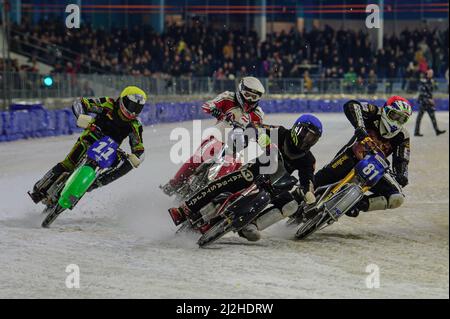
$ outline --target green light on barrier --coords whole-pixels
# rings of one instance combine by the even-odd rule
[[[45,86],[49,87],[53,85],[53,78],[50,76],[46,76],[43,78],[43,82]]]

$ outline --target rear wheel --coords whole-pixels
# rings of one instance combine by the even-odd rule
[[[327,213],[322,210],[318,214],[307,220],[301,223],[299,228],[296,233],[295,237],[300,240],[305,239],[316,231],[323,228],[324,225],[331,222],[331,218],[328,213]]]
[[[222,237],[226,234],[232,230],[232,224],[226,219],[224,219],[213,226],[204,234],[201,236],[197,243],[202,248]]]

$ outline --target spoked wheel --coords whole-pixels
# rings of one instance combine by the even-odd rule
[[[48,213],[46,217],[42,223],[41,226],[45,228],[48,228],[54,221],[65,209],[58,204],[56,204],[53,208],[47,209],[49,208],[45,209],[48,210]]]
[[[322,228],[322,226],[330,220],[330,218],[328,214],[323,215],[325,213],[321,212],[312,218],[302,223],[296,233],[295,237],[300,240],[307,238],[308,236],[312,234],[316,231]]]
[[[201,236],[197,243],[200,247],[204,247],[222,237],[230,231],[232,230],[232,224],[226,219],[224,219],[213,226],[204,234]]]

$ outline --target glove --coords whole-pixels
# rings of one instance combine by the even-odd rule
[[[81,128],[87,128],[93,121],[93,117],[85,114],[80,114],[77,119],[77,126]]]
[[[134,154],[128,154],[127,157],[130,162],[134,168],[137,168],[141,163],[142,162],[141,159]]]
[[[304,200],[307,205],[310,205],[315,203],[316,202],[316,198],[314,194],[310,191],[308,191],[304,196]]]
[[[403,187],[405,187],[408,183],[408,177],[403,175],[395,175],[394,177],[397,182]]]
[[[363,127],[357,127],[354,133],[357,138],[358,141],[360,141],[369,136],[365,128]]]
[[[231,113],[226,113],[225,116],[225,120],[228,122],[232,123],[234,120],[234,115]],[[238,124],[237,122],[236,124]]]
[[[315,203],[316,202],[316,198],[313,192],[309,191],[306,192],[306,193],[299,187],[294,191],[293,195],[296,201],[299,202],[299,203],[304,201],[307,205],[310,205]]]
[[[258,136],[258,145],[263,149],[267,147],[271,144],[271,140],[269,136],[267,134],[263,133]]]
[[[222,114],[221,110],[219,110],[219,109],[215,107],[211,107],[210,111],[212,116],[216,118],[219,118]]]
[[[80,114],[84,114],[84,104],[82,98],[78,98],[73,102],[72,106],[72,110],[74,115],[78,118],[78,117]]]

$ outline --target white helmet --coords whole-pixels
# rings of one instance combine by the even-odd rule
[[[391,138],[395,136],[400,132],[402,128],[407,122],[411,116],[412,112],[412,107],[408,100],[400,96],[393,96],[387,100],[381,111],[381,115],[380,132],[381,136],[385,138]]]
[[[238,91],[236,95],[239,103],[247,113],[253,110],[261,98],[261,96],[266,92],[262,84],[257,78],[253,77],[243,77],[239,83],[238,87]]]

